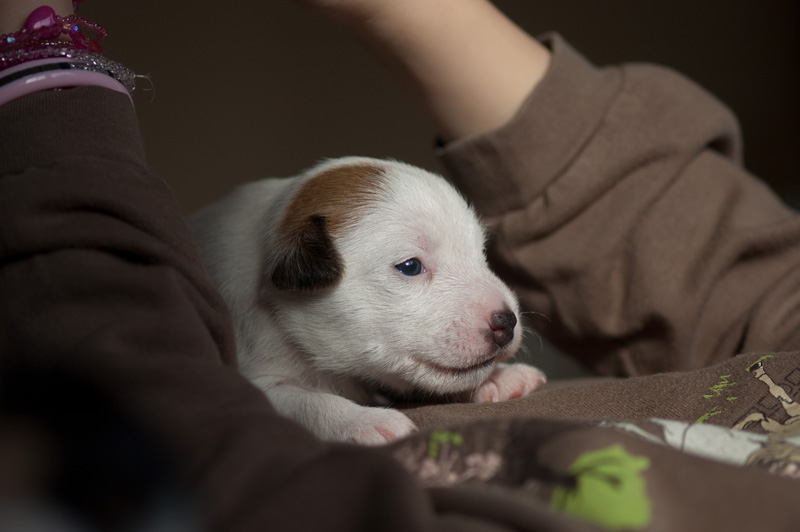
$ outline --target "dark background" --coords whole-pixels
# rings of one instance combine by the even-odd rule
[[[107,55],[152,78],[154,90],[141,80],[135,98],[151,166],[171,184],[185,212],[190,212],[220,196],[236,184],[261,177],[292,175],[327,156],[362,155],[397,158],[435,171],[441,170],[432,152],[434,133],[427,121],[377,61],[342,27],[303,9],[290,0],[238,2],[188,2],[156,0],[86,1],[79,13],[110,28],[104,45]],[[533,35],[557,29],[589,59],[599,65],[631,61],[656,62],[676,68],[710,90],[738,114],[745,133],[746,164],[751,171],[767,181],[792,204],[800,205],[800,102],[800,0],[679,0],[663,1],[619,0],[563,0],[552,2],[521,0],[496,0],[497,6]]]

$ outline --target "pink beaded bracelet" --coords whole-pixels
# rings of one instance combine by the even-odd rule
[[[98,86],[103,87],[126,94],[133,103],[130,93],[121,83],[109,75],[84,69],[84,65],[62,59],[43,59],[30,62],[4,70],[0,79],[0,105],[33,93],[45,90],[84,86]]]
[[[99,43],[107,36],[107,30],[103,26],[90,22],[75,14],[64,17],[58,17],[50,6],[41,6],[33,11],[26,20],[25,27],[14,33],[0,35],[0,52],[22,48],[38,42],[56,40],[63,34],[70,38],[72,44],[77,48],[99,53],[103,51]],[[96,33],[95,38],[89,38],[82,32],[81,27],[92,30]]]

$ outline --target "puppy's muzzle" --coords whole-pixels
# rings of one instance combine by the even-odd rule
[[[514,336],[514,329],[517,323],[517,319],[514,313],[510,312],[497,312],[492,314],[489,324],[492,334],[492,338],[495,344],[501,348],[511,342]]]

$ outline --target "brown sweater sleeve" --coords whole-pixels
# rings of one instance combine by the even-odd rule
[[[740,352],[795,350],[800,340],[800,218],[741,166],[741,146],[736,120],[724,106],[696,85],[668,69],[642,63],[599,69],[588,63],[556,35],[545,39],[555,54],[549,73],[511,122],[499,130],[446,147],[441,154],[457,185],[472,200],[494,231],[489,253],[497,271],[516,289],[525,307],[543,315],[531,314],[529,325],[593,368],[604,374],[636,375],[704,367]]]
[[[37,93],[0,107],[0,379],[21,364],[76,376],[93,383],[156,430],[169,447],[178,466],[198,492],[199,507],[211,530],[450,530],[434,512],[427,495],[395,461],[375,450],[321,443],[297,425],[277,415],[262,394],[235,371],[232,328],[226,307],[206,278],[184,222],[166,185],[147,170],[134,111],[125,97],[105,89],[83,88],[60,92]],[[470,510],[441,511],[471,522]],[[477,523],[474,530],[497,530]],[[58,403],[49,406],[58,413]]]

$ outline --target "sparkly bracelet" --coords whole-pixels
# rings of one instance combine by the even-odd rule
[[[70,61],[62,59],[44,59],[30,62],[7,69],[0,76],[0,105],[27,95],[44,90],[83,86],[100,86],[126,94],[131,99],[130,93],[127,88],[114,78],[108,74],[88,69],[84,63]]]
[[[0,36],[0,105],[25,95],[44,90],[83,86],[100,86],[129,95],[135,88],[135,75],[130,69],[101,55],[102,49],[98,43],[107,36],[107,31],[104,27],[91,23],[76,15],[60,18],[50,6],[41,6],[30,14],[23,28],[17,32]],[[95,31],[95,38],[89,38],[82,32],[81,27]],[[73,0],[73,9],[77,9],[82,0]],[[62,35],[68,36],[69,40],[62,40]]]
[[[62,34],[68,36],[74,47],[100,53],[102,49],[99,42],[107,36],[107,30],[103,26],[88,21],[82,17],[74,14],[66,17],[57,16],[52,8],[48,6],[41,6],[33,11],[26,20],[25,27],[14,33],[0,35],[0,53],[29,46],[38,42],[57,40]],[[92,30],[96,33],[95,38],[89,38],[82,32],[81,27]]]
[[[120,83],[130,92],[135,91],[135,73],[120,63],[113,61],[100,54],[71,47],[69,43],[56,41],[57,42],[42,42],[26,48],[5,52],[0,52],[0,77],[12,67],[35,60],[53,58],[63,58],[81,65],[81,69],[101,73],[110,76]]]

